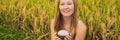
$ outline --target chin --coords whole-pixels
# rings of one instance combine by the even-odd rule
[[[69,13],[64,13],[61,15],[66,16],[71,16],[73,14]]]
[[[70,15],[64,15],[62,16],[67,17],[72,16]]]

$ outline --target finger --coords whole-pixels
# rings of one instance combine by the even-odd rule
[[[73,38],[70,36],[65,36],[67,40],[68,38],[69,40]]]
[[[73,36],[68,36],[70,35],[66,36],[67,38],[71,38]]]
[[[59,37],[55,36],[54,39],[59,40],[61,40]]]
[[[71,36],[73,34],[71,33],[68,35]]]
[[[55,35],[57,35],[57,32],[55,32]]]
[[[56,38],[56,40],[62,40],[60,38]]]

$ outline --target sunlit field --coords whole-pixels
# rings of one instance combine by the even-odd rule
[[[0,40],[49,40],[51,39],[50,32],[50,23],[51,19],[53,19],[56,15],[57,2],[59,1],[55,0],[0,0]],[[78,4],[77,17],[85,23],[87,27],[87,31],[86,40],[120,40],[120,0],[77,0]]]

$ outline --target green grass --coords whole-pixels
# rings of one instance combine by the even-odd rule
[[[3,26],[0,26],[0,40],[36,40],[37,39],[36,36],[31,33],[26,32],[21,30],[16,30],[12,28],[8,28]]]
[[[56,16],[57,0],[8,0],[10,1],[6,0],[0,0],[0,40],[9,40],[7,39],[12,40],[49,40],[50,38],[50,23],[51,19],[52,19]],[[120,0],[80,0],[76,1],[78,2],[78,8],[77,15],[78,13],[77,17],[85,23],[87,27],[87,31],[86,40],[120,40]]]

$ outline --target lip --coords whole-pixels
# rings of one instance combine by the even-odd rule
[[[65,13],[69,13],[71,11],[65,10],[62,11]]]

